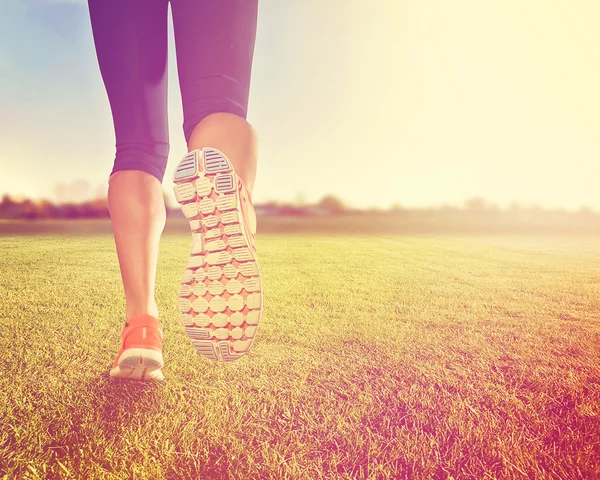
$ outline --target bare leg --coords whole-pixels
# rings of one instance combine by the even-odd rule
[[[237,174],[241,178],[249,192],[252,193],[256,175],[258,150],[258,140],[256,132],[248,122],[239,116],[228,113],[215,113],[206,117],[195,127],[188,143],[188,151],[210,147],[221,151],[230,159]]]
[[[110,214],[126,299],[126,323],[135,316],[147,314],[158,318],[158,311],[154,295],[159,242],[166,220],[166,214],[162,186],[157,178],[145,172],[134,170],[125,170],[114,173],[109,180],[108,198]]]

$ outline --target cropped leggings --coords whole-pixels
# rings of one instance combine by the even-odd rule
[[[123,170],[142,170],[163,181],[169,152],[169,139],[167,113],[167,59],[168,43],[167,28],[169,0],[88,0],[93,36],[100,69],[111,107],[116,139],[116,154],[112,173]],[[225,111],[246,118],[252,64],[256,31],[258,0],[170,0],[176,48],[178,73],[182,98],[184,118],[183,127],[187,143],[197,124],[209,114]]]

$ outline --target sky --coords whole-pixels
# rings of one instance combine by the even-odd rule
[[[477,195],[504,208],[514,202],[574,210],[586,205],[600,211],[600,60],[596,46],[600,45],[600,3],[593,0],[305,0],[299,1],[261,0],[248,117],[260,136],[260,159],[254,195],[255,203],[273,200],[314,202],[331,193],[352,207],[420,207],[462,204]],[[105,191],[114,156],[114,136],[110,109],[97,64],[86,2],[79,0],[0,0],[0,192],[39,198],[79,200]],[[169,117],[171,150],[163,189],[172,197],[171,172],[186,152],[171,28],[169,59]]]

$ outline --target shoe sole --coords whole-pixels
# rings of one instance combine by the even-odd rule
[[[262,287],[256,254],[246,233],[238,188],[238,178],[231,163],[223,153],[215,149],[205,148],[191,152],[180,162],[173,176],[175,196],[184,215],[188,219],[192,235],[192,247],[187,267],[183,275],[179,292],[179,313],[186,333],[197,351],[209,360],[220,361],[235,361],[249,351],[256,335],[262,312]]]
[[[110,376],[113,378],[119,378],[137,380],[163,380],[164,378],[161,370],[164,364],[162,353],[155,350],[143,348],[129,348],[120,356],[118,366],[110,370]]]

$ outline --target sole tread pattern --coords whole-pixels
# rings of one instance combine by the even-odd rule
[[[162,353],[157,351],[143,348],[131,348],[124,351],[117,366],[110,371],[111,378],[119,378],[131,380],[155,380],[159,381],[165,379],[162,370],[164,363]]]
[[[231,361],[238,359],[249,351],[256,334],[262,310],[262,290],[259,270],[255,250],[250,248],[252,239],[248,238],[244,226],[240,195],[237,186],[239,180],[230,162],[223,153],[214,149],[207,148],[191,152],[181,161],[173,176],[175,195],[184,215],[189,221],[192,234],[192,244],[189,261],[181,281],[178,306],[182,323],[187,334],[196,350],[208,360]]]

